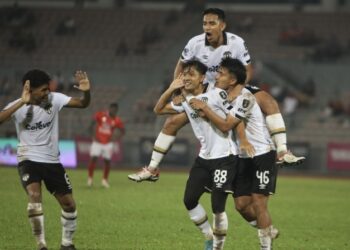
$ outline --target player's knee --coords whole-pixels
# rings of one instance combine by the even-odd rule
[[[267,197],[264,195],[257,195],[253,196],[253,201],[252,203],[255,211],[262,211],[266,209],[267,209],[267,203],[268,197]]]
[[[179,129],[185,125],[187,120],[187,117],[183,118],[182,115],[172,115],[174,116],[169,116],[166,120],[163,126],[162,132],[168,135],[176,135]]]
[[[76,209],[76,205],[74,201],[63,201],[65,202],[61,202],[61,206],[64,211],[67,212],[74,212]]]
[[[29,200],[34,203],[36,203],[41,202],[41,192],[29,190],[28,191]]]
[[[183,200],[185,206],[187,210],[191,210],[195,208],[198,204],[198,199],[193,198],[195,197],[185,196]]]
[[[242,202],[237,202],[236,201],[235,206],[236,211],[240,213],[240,214],[244,213],[247,207],[247,204],[245,204]]]

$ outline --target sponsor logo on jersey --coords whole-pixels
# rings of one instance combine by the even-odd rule
[[[201,57],[205,60],[209,59],[208,58],[208,55],[204,55]]]
[[[208,69],[209,72],[218,72],[219,68],[219,65],[216,65],[212,66],[209,68]]]
[[[33,125],[27,124],[23,127],[25,127],[25,129],[30,130],[40,130],[46,128],[50,126],[52,122],[51,121],[44,123],[41,121],[39,122],[38,122]]]
[[[238,108],[238,112],[245,113],[246,113],[246,110],[242,109],[243,108]]]

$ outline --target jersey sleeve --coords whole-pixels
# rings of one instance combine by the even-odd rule
[[[193,38],[190,40],[189,40],[184,49],[182,52],[181,56],[180,58],[181,62],[186,62],[194,58],[195,46],[194,47],[195,41]]]
[[[52,97],[52,103],[53,105],[57,105],[59,110],[61,110],[64,106],[68,104],[71,99],[72,98],[64,94],[55,92],[53,92],[51,93]]]
[[[184,112],[185,111],[182,105],[178,106],[176,105],[172,102],[171,101],[171,105],[174,110],[179,113]]]
[[[243,94],[238,96],[236,100],[235,104],[231,110],[231,114],[235,117],[239,119],[244,119],[249,113],[255,103],[255,98],[253,94],[251,93],[245,93]]]
[[[5,111],[6,110],[21,100],[19,99],[16,100],[11,102],[6,105],[1,111]],[[12,119],[15,119],[16,118],[16,114],[17,112],[18,111],[14,112],[11,116]]]
[[[122,131],[125,127],[124,126],[124,124],[120,118],[119,117],[116,119],[116,123],[115,127],[121,129]]]
[[[216,89],[215,94],[216,96],[217,106],[225,112],[225,114],[228,114],[230,109],[230,104],[227,99],[227,92],[224,90],[217,88]]]
[[[240,39],[237,39],[237,59],[238,59],[245,65],[246,65],[250,64],[251,60],[250,53],[249,55],[248,49],[245,42],[242,38],[238,38]]]

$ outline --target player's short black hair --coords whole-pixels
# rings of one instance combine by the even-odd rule
[[[184,63],[183,68],[184,69],[192,67],[194,67],[196,71],[198,71],[200,74],[205,75],[207,71],[207,66],[200,62],[201,61],[194,60],[190,60],[192,61],[187,61],[189,62]]]
[[[38,69],[34,69],[29,71],[23,76],[22,80],[22,84],[23,86],[28,79],[30,82],[30,86],[31,88],[35,88],[39,87],[43,85],[49,84],[50,80],[51,82],[51,77],[44,71]]]
[[[236,59],[229,58],[225,58],[221,61],[220,66],[224,68],[225,68],[232,74],[236,77],[238,85],[239,84],[244,84],[247,76],[246,73],[246,69],[242,62],[240,60]]]
[[[114,108],[118,109],[119,106],[118,103],[114,102],[115,103],[111,103],[109,106],[110,108]]]
[[[222,9],[216,8],[208,8],[203,11],[202,16],[204,16],[208,14],[212,14],[217,15],[220,20],[225,21],[225,13]]]

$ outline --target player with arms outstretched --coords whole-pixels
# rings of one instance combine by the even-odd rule
[[[0,124],[12,118],[15,124],[19,143],[17,148],[18,170],[22,185],[26,192],[28,197],[28,204],[27,208],[29,220],[39,250],[47,250],[44,228],[44,218],[42,202],[42,192],[41,185],[43,180],[48,191],[56,198],[62,209],[61,213],[62,233],[61,250],[74,250],[76,249],[73,243],[73,235],[76,229],[77,217],[76,205],[72,195],[72,186],[67,174],[60,162],[58,145],[59,141],[58,116],[59,111],[64,107],[71,108],[86,108],[90,102],[90,83],[86,72],[77,71],[75,77],[78,85],[74,86],[84,94],[81,98],[69,97],[63,94],[49,91],[49,83],[51,80],[48,74],[41,70],[30,70],[24,76],[22,81],[23,87],[22,94],[20,98],[8,104],[0,113]]]

